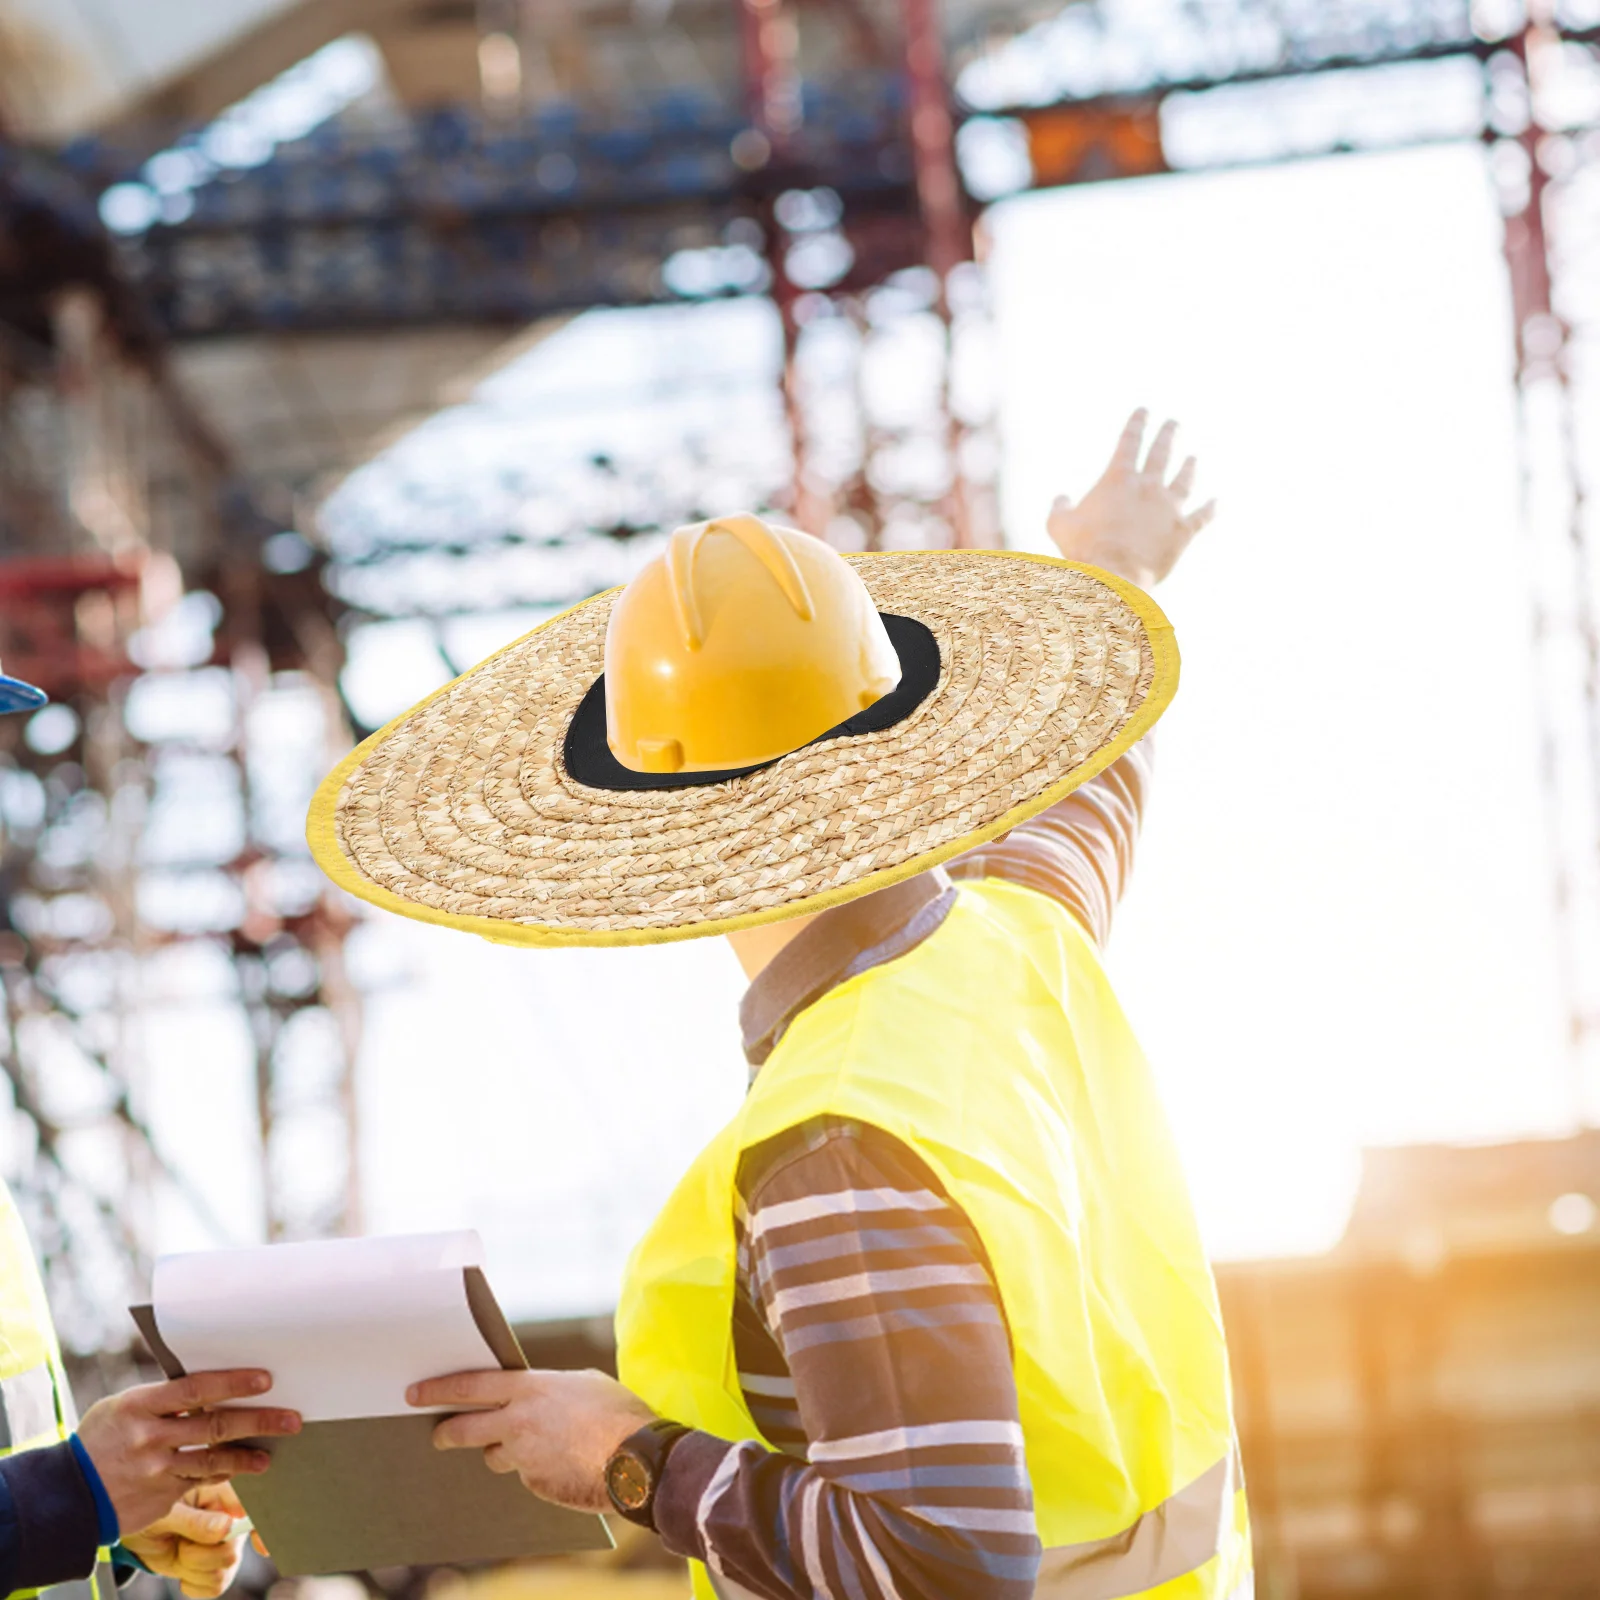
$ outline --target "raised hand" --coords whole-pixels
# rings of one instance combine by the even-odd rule
[[[1177,424],[1170,420],[1161,425],[1141,466],[1139,459],[1148,415],[1142,408],[1130,416],[1108,466],[1083,500],[1075,505],[1065,494],[1054,501],[1046,527],[1062,556],[1102,568],[1147,589],[1167,575],[1192,538],[1213,518],[1214,500],[1187,514],[1183,509],[1192,489],[1196,464],[1191,455],[1168,483],[1166,479]]]

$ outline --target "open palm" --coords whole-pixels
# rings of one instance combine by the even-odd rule
[[[1192,489],[1196,464],[1193,456],[1186,459],[1170,482],[1166,480],[1177,424],[1170,420],[1161,425],[1141,466],[1139,457],[1149,414],[1141,408],[1129,418],[1107,468],[1079,504],[1062,495],[1053,504],[1046,527],[1063,557],[1103,568],[1148,589],[1167,575],[1191,540],[1214,516],[1214,500],[1187,514],[1183,509]]]

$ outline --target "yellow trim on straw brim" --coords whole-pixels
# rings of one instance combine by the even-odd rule
[[[1176,693],[1181,663],[1172,626],[1151,596],[1120,577],[1089,565],[1025,551],[984,552],[989,557],[1039,563],[1083,572],[1114,592],[1139,619],[1150,647],[1153,667],[1150,684],[1139,706],[1118,734],[1062,779],[983,826],[927,852],[834,889],[763,910],[676,926],[595,930],[521,922],[449,912],[412,901],[378,885],[356,868],[339,844],[336,817],[339,799],[352,772],[396,730],[464,680],[602,595],[592,596],[549,618],[397,716],[346,755],[319,785],[308,812],[307,837],[314,859],[335,884],[368,903],[410,918],[477,934],[495,943],[537,948],[633,946],[669,942],[735,932],[826,910],[911,878],[994,839],[1052,805],[1105,769],[1141,739],[1162,715]],[[969,551],[916,551],[920,557],[971,556]]]

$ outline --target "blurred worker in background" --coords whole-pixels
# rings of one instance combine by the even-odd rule
[[[414,1386],[412,1403],[487,1407],[439,1423],[438,1445],[473,1449],[547,1499],[632,1517],[693,1563],[701,1595],[847,1600],[1108,1600],[1158,1591],[1164,1600],[1237,1600],[1253,1586],[1248,1529],[1216,1294],[1152,1081],[1097,959],[1129,869],[1150,777],[1147,732],[1177,683],[1171,631],[1148,596],[1212,512],[1186,510],[1195,462],[1170,475],[1171,422],[1142,457],[1145,416],[1137,413],[1083,504],[1057,501],[1048,528],[1065,562],[978,551],[900,552],[845,561],[815,541],[741,516],[682,530],[618,597],[586,602],[485,663],[369,741],[328,778],[312,815],[312,846],[338,881],[376,903],[516,943],[626,943],[725,931],[751,982],[740,1013],[752,1084],[741,1112],[697,1160],[631,1259],[618,1316],[620,1384],[598,1373],[467,1373]]]
[[[263,1471],[269,1459],[261,1450],[229,1447],[232,1441],[298,1431],[296,1414],[267,1408],[209,1409],[222,1402],[257,1397],[271,1386],[268,1373],[251,1371],[212,1372],[130,1389],[94,1404],[79,1422],[38,1270],[13,1198],[0,1180],[0,1595],[11,1596],[93,1576],[101,1600],[108,1600],[112,1584],[142,1567],[178,1582],[189,1600],[211,1600],[230,1584],[241,1560],[242,1536],[234,1528],[243,1511],[227,1480],[234,1474]],[[0,713],[32,710],[46,702],[43,692],[17,679],[0,676]]]

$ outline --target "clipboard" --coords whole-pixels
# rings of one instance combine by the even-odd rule
[[[478,1450],[435,1450],[431,1440],[438,1413],[306,1421],[298,1435],[248,1441],[273,1457],[266,1473],[235,1478],[233,1486],[283,1577],[301,1577],[396,1566],[461,1565],[611,1548],[614,1542],[602,1517],[557,1506],[531,1495],[514,1474],[493,1473]],[[504,1370],[527,1370],[528,1362],[480,1267],[462,1267],[467,1304],[488,1349]],[[131,1306],[130,1313],[153,1357],[167,1378],[185,1377],[184,1367],[161,1334],[153,1305]]]

